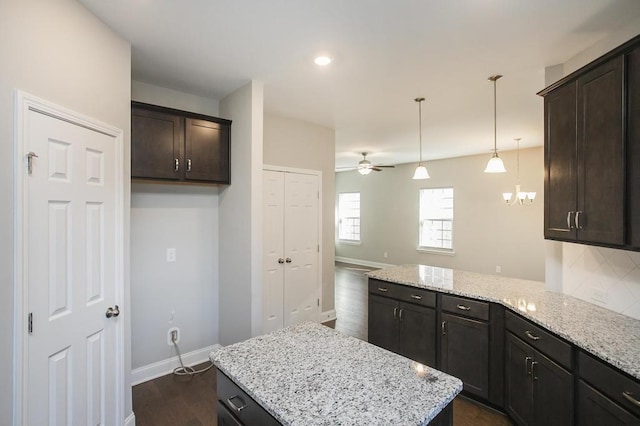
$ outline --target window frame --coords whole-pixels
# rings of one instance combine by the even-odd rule
[[[455,250],[454,240],[455,232],[455,228],[454,224],[455,220],[455,191],[453,186],[444,186],[442,187],[420,188],[418,192],[418,238],[417,251],[447,255],[455,255]],[[423,218],[422,205],[423,191],[432,191],[436,190],[451,190],[451,219],[443,218],[442,216],[430,218],[426,217]],[[449,222],[451,230],[446,230],[443,226],[439,227],[441,232],[449,231],[451,236],[449,240],[451,247],[423,245],[423,231],[425,224],[425,222],[430,220],[433,221],[442,221],[442,223]],[[445,241],[444,239],[440,239],[440,241]]]
[[[362,236],[361,227],[361,191],[347,191],[338,193],[338,199],[337,236],[338,241],[342,243],[358,245],[361,243]],[[358,199],[358,205],[357,210],[358,214],[357,218],[354,216],[342,216],[342,199],[341,199],[343,195],[352,195],[357,193]],[[343,219],[357,219],[357,238],[346,238],[341,233],[343,229],[343,225],[342,223]],[[355,232],[352,232],[348,235],[355,235]],[[346,202],[353,202],[353,200],[349,200]]]

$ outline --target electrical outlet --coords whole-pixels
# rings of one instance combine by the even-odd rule
[[[169,346],[173,346],[175,341],[176,345],[180,340],[180,335],[179,328],[177,327],[173,327],[168,330],[167,337],[167,343]]]
[[[167,248],[166,251],[166,261],[169,262],[175,262],[177,253],[176,252],[176,248]]]
[[[605,305],[608,304],[608,293],[606,290],[599,288],[595,287],[591,287],[591,299],[594,301]]]
[[[388,252],[385,251],[384,254],[384,258],[388,258]]]
[[[501,266],[496,266],[495,268],[495,272],[497,273],[501,273]]]

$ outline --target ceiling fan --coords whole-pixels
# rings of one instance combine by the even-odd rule
[[[393,168],[396,166],[390,165],[373,165],[370,161],[366,159],[368,152],[362,152],[363,159],[358,163],[357,169],[360,174],[365,175],[369,174],[372,170],[375,171],[382,171],[382,168]],[[350,169],[352,167],[344,167]]]

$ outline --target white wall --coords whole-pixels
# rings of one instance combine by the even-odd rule
[[[301,121],[280,116],[267,114],[264,119],[264,163],[270,165],[304,169],[318,170],[322,172],[322,225],[323,229],[322,240],[322,312],[334,310],[334,298],[335,276],[334,269],[335,255],[334,234],[335,218],[335,130]]]
[[[543,152],[541,147],[520,150],[520,181],[523,190],[537,192],[537,198],[531,206],[506,206],[502,198],[502,192],[515,192],[516,176],[516,151],[500,152],[508,172],[504,174],[487,174],[483,172],[490,155],[478,155],[426,162],[431,179],[421,181],[411,180],[416,164],[408,164],[363,176],[356,171],[336,173],[336,206],[338,192],[361,191],[361,245],[336,242],[336,256],[373,262],[393,264],[418,263],[496,275],[496,266],[500,266],[504,276],[544,281],[543,196]],[[419,189],[444,187],[454,187],[454,255],[432,254],[417,251],[418,239]]]
[[[125,176],[129,176],[130,150],[130,45],[115,34],[82,6],[71,0],[22,0],[0,2],[0,55],[3,64],[0,79],[0,157],[5,159],[5,167],[0,168],[0,280],[0,299],[10,308],[14,297],[13,281],[14,277],[13,256],[14,214],[13,210],[14,182],[12,162],[13,150],[14,89],[18,89],[113,125],[124,131],[125,145]],[[9,342],[14,330],[13,309],[0,310],[0,334],[6,341],[0,351],[0,425],[12,424],[13,347]],[[123,311],[125,322],[125,416],[132,413],[129,372],[130,368],[129,278],[129,214],[129,182],[125,177],[124,197],[125,201],[125,297]]]
[[[618,250],[593,247],[569,243],[562,243],[547,241],[547,250],[545,261],[547,269],[551,271],[547,284],[547,288],[560,290],[565,293],[623,314],[640,319],[640,259],[636,253]],[[640,18],[566,61],[562,67],[565,76],[569,74],[639,34]]]
[[[220,114],[225,118],[233,120],[231,136],[231,185],[221,188],[219,203],[220,266],[219,315],[219,325],[220,343],[226,345],[240,341],[262,333],[262,197],[263,131],[263,86],[261,82],[252,81],[220,101]]]
[[[219,256],[218,186],[181,185],[157,183],[149,184],[133,183],[131,198],[131,276],[132,322],[132,367],[136,369],[176,356],[175,348],[167,345],[167,334],[170,327],[180,328],[180,349],[183,354],[208,347],[219,342],[218,320]],[[218,101],[144,83],[132,81],[132,100],[208,115],[218,116]],[[170,263],[166,261],[166,248],[177,248],[177,261]]]

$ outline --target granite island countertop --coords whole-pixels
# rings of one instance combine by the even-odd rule
[[[640,321],[561,293],[546,291],[542,282],[460,271],[423,265],[401,265],[373,271],[366,273],[370,278],[432,290],[475,299],[498,303],[553,332],[582,349],[606,361],[640,381]]]
[[[305,425],[424,425],[434,419],[462,390],[462,382],[456,378],[350,336],[345,335],[320,324],[306,322],[219,349],[211,356],[215,365],[283,425]]]

